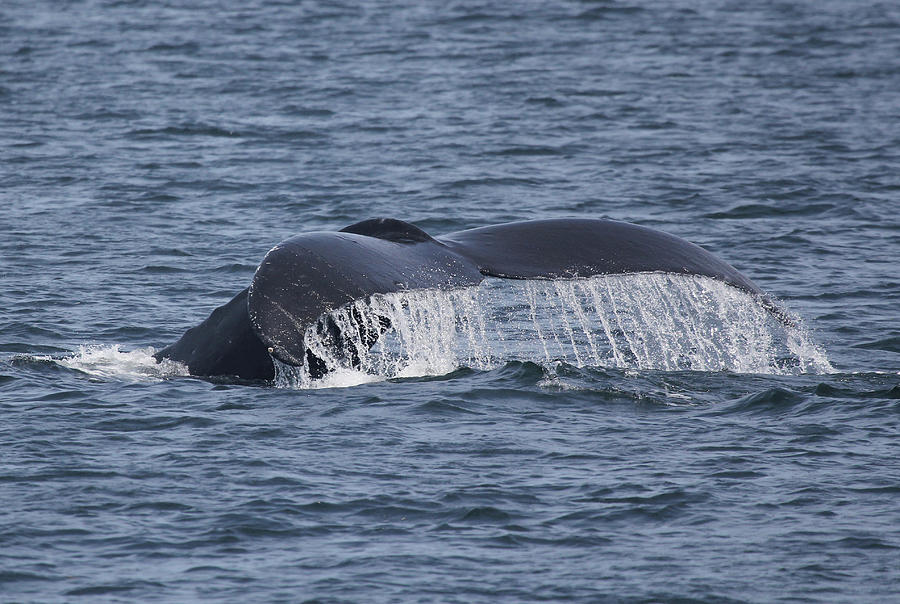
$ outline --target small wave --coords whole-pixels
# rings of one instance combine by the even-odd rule
[[[575,19],[588,21],[603,20],[616,16],[625,16],[637,14],[644,11],[643,7],[632,5],[625,5],[617,3],[610,3],[603,6],[593,8],[580,12]]]
[[[199,123],[186,123],[176,126],[170,126],[159,128],[147,128],[135,129],[128,132],[128,136],[141,139],[155,138],[164,138],[184,136],[200,136],[230,138],[237,138],[243,136],[243,133],[209,124]]]
[[[900,336],[892,336],[872,341],[869,341],[854,345],[855,348],[882,350],[893,352],[900,352]]]
[[[163,43],[155,44],[146,49],[148,52],[171,52],[175,53],[179,52],[192,53],[196,52],[200,47],[197,43],[190,41],[192,42],[174,43]]]
[[[796,407],[806,402],[808,398],[803,394],[779,387],[774,387],[743,397],[721,409],[717,409],[716,413],[739,413],[777,415],[794,412]]]
[[[148,264],[132,271],[138,273],[157,274],[162,275],[188,272],[182,268],[165,265],[158,265]]]
[[[281,108],[281,111],[286,114],[301,117],[331,117],[335,115],[335,112],[329,109],[314,107],[301,106],[293,104],[289,104]]]
[[[835,204],[825,203],[819,203],[784,207],[780,205],[752,204],[739,205],[728,210],[705,214],[705,217],[713,219],[752,219],[791,216],[814,216],[829,212],[835,208]]]
[[[536,186],[543,183],[538,179],[530,178],[506,177],[498,177],[496,178],[488,177],[482,178],[474,178],[462,179],[446,183],[446,187],[450,189],[462,189],[474,187],[493,186]]]
[[[49,360],[60,366],[103,379],[139,382],[157,381],[171,377],[189,375],[187,367],[180,363],[169,360],[157,362],[153,355],[157,351],[151,347],[142,348],[129,351],[121,351],[118,345],[81,345],[76,353],[61,358],[35,357],[36,360]]]
[[[563,155],[563,151],[557,148],[549,146],[533,145],[519,145],[486,152],[485,155],[492,156],[510,157],[549,156],[556,156]]]

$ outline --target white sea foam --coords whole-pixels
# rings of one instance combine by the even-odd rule
[[[310,367],[278,366],[276,385],[303,388],[353,384],[382,379],[445,374],[461,366],[488,370],[511,360],[532,361],[548,366],[562,362],[577,366],[611,367],[628,370],[685,370],[775,374],[826,373],[834,371],[825,354],[802,326],[786,327],[762,307],[752,295],[708,277],[649,273],[568,280],[486,280],[481,286],[442,291],[423,290],[371,296],[335,310],[307,330],[304,338],[310,351],[323,362],[329,373],[321,380],[312,379]],[[372,334],[384,331],[371,348]],[[327,320],[338,330],[324,328]]]
[[[137,382],[156,381],[171,377],[188,375],[187,366],[169,359],[157,362],[153,355],[156,351],[152,346],[123,352],[118,345],[82,345],[71,355],[61,358],[53,359],[57,364],[98,378]]]

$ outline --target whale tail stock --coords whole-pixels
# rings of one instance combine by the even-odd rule
[[[321,322],[323,315],[348,303],[377,294],[428,288],[444,289],[478,284],[486,276],[514,279],[584,278],[604,274],[659,272],[702,275],[716,279],[755,295],[765,309],[787,326],[794,324],[783,310],[740,272],[700,247],[672,235],[634,224],[602,219],[556,219],[516,222],[461,231],[434,238],[412,224],[392,219],[370,219],[334,232],[308,232],[288,239],[269,251],[259,266],[250,286],[173,344],[156,353],[157,360],[170,359],[186,363],[191,374],[202,376],[233,376],[248,380],[272,380],[275,372],[272,357],[290,365],[307,366],[315,378],[326,369],[304,344],[308,329],[326,331],[336,343],[340,338],[336,326]],[[372,346],[381,333],[364,334],[363,341]],[[390,326],[381,323],[381,332]]]

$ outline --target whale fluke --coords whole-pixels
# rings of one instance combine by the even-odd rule
[[[247,301],[248,287],[226,304],[215,309],[209,317],[197,326],[190,329],[176,342],[162,349],[154,355],[157,360],[170,359],[184,363],[192,376],[234,376],[248,380],[268,380],[274,378],[274,366],[266,348],[253,329],[249,318]]]
[[[596,219],[550,219],[502,224],[472,229],[438,237],[439,241],[475,262],[483,274],[496,277],[521,279],[590,277],[595,275],[648,272],[684,273],[710,276],[755,294],[761,293],[758,287],[731,266],[704,249],[681,238],[649,228],[619,221]]]
[[[176,342],[157,353],[157,360],[165,358],[186,363],[191,374],[205,376],[231,376],[251,380],[274,378],[273,358],[290,365],[309,367],[314,374],[321,364],[307,348],[304,339],[308,327],[334,332],[338,327],[321,322],[324,315],[351,302],[379,294],[420,289],[441,289],[477,285],[486,276],[515,279],[583,278],[606,274],[657,272],[701,275],[717,279],[754,295],[766,309],[787,325],[787,315],[746,276],[704,249],[670,234],[628,223],[602,219],[553,219],[509,223],[472,229],[433,237],[412,224],[392,219],[370,219],[335,232],[310,232],[297,235],[273,247],[261,262],[249,287]],[[372,346],[381,333],[364,334],[362,340]]]
[[[478,284],[483,278],[476,265],[412,225],[396,220],[361,222],[339,232],[321,232],[305,233],[284,241],[268,252],[257,270],[249,289],[248,308],[253,330],[275,358],[292,365],[302,365],[306,352],[304,331],[322,315],[352,301],[373,295],[407,290],[458,287]]]

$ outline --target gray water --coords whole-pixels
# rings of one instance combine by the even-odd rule
[[[900,450],[898,446],[900,250],[900,7],[890,2],[732,2],[302,3],[10,2],[0,9],[0,601],[343,601],[881,602],[900,598]],[[557,217],[606,217],[650,226],[696,242],[739,269],[786,308],[798,326],[789,329],[736,290],[708,280],[650,274],[555,282],[487,282],[471,290],[414,293],[365,301],[404,328],[387,333],[360,368],[338,370],[331,383],[311,383],[300,369],[264,386],[198,379],[151,356],[246,286],[267,249],[298,232],[335,229],[376,216],[402,218],[434,235],[505,221]]]

